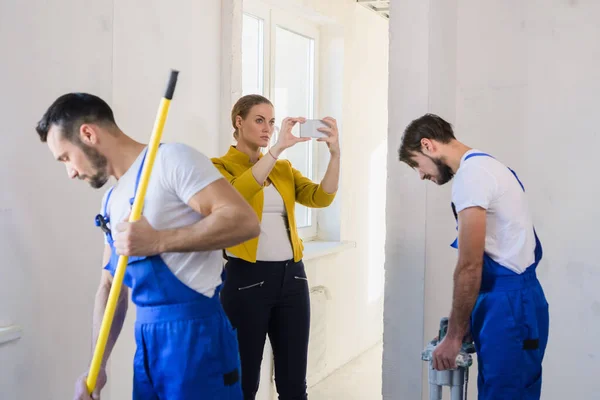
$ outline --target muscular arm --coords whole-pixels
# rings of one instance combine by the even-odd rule
[[[101,326],[112,283],[112,276],[107,270],[102,271],[101,281],[96,294],[93,317],[93,345],[95,349]],[[126,286],[122,285],[109,336],[105,349],[104,356],[101,364],[104,369],[106,367],[106,363],[121,331],[125,318],[128,307],[128,290]],[[105,245],[103,260],[103,267],[107,264],[110,259],[111,253],[111,249],[109,245]]]
[[[486,219],[486,210],[480,207],[469,207],[460,212],[458,216],[459,232],[458,231],[459,257],[454,276],[454,284],[452,308],[449,320],[448,337],[457,340],[462,340],[468,331],[470,316],[478,295],[480,287],[485,243]]]
[[[226,180],[221,178],[210,184],[192,197],[188,204],[197,212],[206,217],[194,224],[180,228],[159,231],[158,247],[159,253],[168,252],[186,252],[216,250],[233,246],[258,236],[260,232],[258,217],[254,211],[244,199]]]

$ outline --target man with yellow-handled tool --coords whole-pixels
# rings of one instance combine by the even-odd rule
[[[100,215],[96,215],[96,224],[105,232],[104,268],[94,307],[94,343],[106,344],[95,353],[91,368],[76,384],[75,400],[96,399],[106,382],[105,365],[123,324],[127,308],[129,287],[137,310],[135,333],[137,348],[134,360],[134,378],[133,399],[155,400],[214,399],[242,399],[237,339],[218,299],[222,281],[221,249],[243,242],[259,235],[259,221],[251,208],[203,154],[183,144],[160,144],[160,134],[147,146],[125,135],[116,124],[110,107],[98,96],[82,93],[70,93],[60,97],[48,108],[36,128],[42,142],[46,142],[55,158],[66,166],[69,177],[87,181],[93,188],[101,188],[112,175],[118,182],[104,194]],[[114,295],[114,318],[107,317],[112,285],[119,288]],[[166,90],[169,102],[173,91]]]

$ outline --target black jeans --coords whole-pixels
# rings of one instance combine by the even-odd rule
[[[268,334],[274,352],[275,380],[280,400],[307,400],[306,389],[307,358],[310,323],[310,310],[309,289],[303,262],[296,263],[292,260],[283,262],[263,262],[251,263],[235,258],[229,258],[225,268],[226,276],[221,295],[221,301],[233,327],[237,330],[242,372],[242,387],[245,400],[254,400],[259,387],[260,371],[266,336]]]

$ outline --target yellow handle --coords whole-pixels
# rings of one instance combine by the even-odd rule
[[[157,116],[153,130],[139,184],[129,219],[129,222],[134,222],[140,219],[148,184],[157,152],[162,138],[162,133],[174,91],[178,75],[178,71],[172,70],[169,82],[165,96],[161,100]],[[123,279],[128,262],[128,256],[120,256],[113,279],[102,322],[86,383],[89,393],[92,393],[96,386],[98,376],[112,324],[117,303],[121,290]]]

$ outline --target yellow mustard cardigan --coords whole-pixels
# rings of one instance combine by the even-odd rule
[[[282,197],[287,214],[294,259],[296,263],[302,259],[304,247],[298,234],[295,217],[295,202],[313,208],[321,208],[329,206],[334,200],[336,193],[331,194],[324,191],[321,185],[314,183],[293,167],[288,160],[278,160],[270,173],[268,177]],[[212,158],[212,162],[221,173],[251,205],[260,220],[262,219],[264,197],[263,188],[254,177],[251,169],[254,164],[250,162],[249,156],[231,146],[227,153],[219,158]],[[256,262],[258,243],[258,237],[226,249],[233,255],[249,262]],[[262,158],[262,153],[258,158]]]

